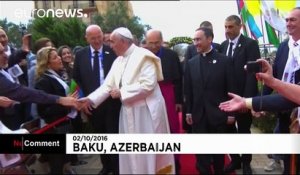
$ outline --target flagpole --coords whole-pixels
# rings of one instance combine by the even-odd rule
[[[246,24],[245,26],[245,21],[243,20],[242,11],[240,10],[242,10],[240,6],[240,0],[236,0],[238,11],[238,15],[239,13],[242,23],[242,24],[244,35],[246,35],[248,38],[248,32]]]
[[[265,34],[263,24],[261,10],[260,12],[260,19],[262,31],[263,37],[263,43],[266,44],[265,39]]]
[[[278,29],[277,33],[279,33],[277,35],[279,39],[280,44],[282,41],[282,35],[280,31]],[[277,15],[279,15],[279,9],[277,7],[276,13],[277,11]]]
[[[264,26],[262,18],[262,13],[260,9],[260,19],[262,31],[263,37],[263,47],[264,51],[263,49],[264,55],[264,57],[267,58],[267,51],[265,38],[265,34],[263,24]]]

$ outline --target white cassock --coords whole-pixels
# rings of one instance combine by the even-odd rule
[[[103,85],[90,94],[88,97],[93,103],[95,107],[101,104],[104,100],[110,96],[109,91],[113,89],[120,89],[122,105],[120,113],[119,128],[119,133],[170,133],[168,121],[164,99],[161,93],[159,86],[157,82],[163,80],[162,70],[160,60],[159,58],[149,51],[143,48],[138,47],[132,44],[129,49],[125,52],[124,56],[119,56],[114,62],[105,80]],[[155,174],[158,172],[166,174],[168,173],[175,174],[174,155],[170,154],[120,154],[119,158],[120,174]]]

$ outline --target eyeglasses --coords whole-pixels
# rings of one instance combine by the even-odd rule
[[[192,38],[193,42],[197,42],[201,41],[201,38],[193,38],[193,40]]]

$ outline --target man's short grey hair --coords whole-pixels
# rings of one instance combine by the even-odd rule
[[[235,15],[231,15],[227,17],[226,20],[227,21],[234,21],[235,24],[239,26],[241,25],[241,20],[239,16]]]
[[[92,30],[93,29],[99,29],[102,33],[102,30],[100,26],[95,24],[92,24],[87,27],[85,33],[86,31],[86,34]]]

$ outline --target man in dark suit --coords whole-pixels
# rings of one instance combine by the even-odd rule
[[[225,19],[225,29],[226,35],[228,39],[222,43],[220,48],[220,52],[232,58],[233,64],[233,68],[235,75],[235,81],[237,86],[236,90],[239,95],[246,97],[256,96],[258,93],[257,81],[254,74],[247,73],[244,69],[244,65],[249,61],[254,61],[260,58],[260,53],[258,43],[254,40],[244,36],[239,32],[242,26],[241,21],[239,17],[235,15],[231,15]],[[241,163],[243,163],[243,174],[252,174],[252,172],[250,164],[252,159],[252,155],[248,154],[243,154],[240,158],[240,155],[236,154],[231,154],[231,162],[225,169],[225,173],[228,173],[240,168],[241,168]],[[229,133],[251,133],[250,129],[252,121],[252,116],[249,110],[235,116],[238,128],[236,128],[234,124],[229,125]]]
[[[234,90],[233,75],[231,66],[231,62],[229,58],[217,52],[212,48],[211,44],[213,37],[212,30],[207,28],[199,28],[196,32],[193,40],[199,54],[195,56],[187,62],[184,77],[184,94],[185,92],[187,110],[186,119],[188,124],[192,125],[192,129],[193,133],[225,133],[227,125],[227,114],[218,108],[219,102],[228,99],[227,93]],[[218,155],[196,155],[197,159],[197,167],[201,175],[202,174],[212,174],[211,169],[211,159],[213,159],[214,174],[223,174],[224,162],[224,154],[220,154]]]
[[[190,44],[186,49],[184,57],[184,59],[182,67],[183,71],[185,70],[185,65],[190,59],[198,54],[196,46],[194,44]],[[184,117],[182,119],[182,121],[183,129],[190,133],[191,129],[190,125],[187,124]],[[200,25],[200,27],[205,27],[210,28],[213,32],[213,27],[211,23],[212,22],[207,21],[203,21]],[[220,44],[212,42],[212,47],[218,51],[220,46]],[[183,104],[182,116],[184,116],[185,116],[186,110],[185,104],[184,106]]]
[[[298,83],[300,80],[300,71],[299,69],[293,72],[294,75],[293,82],[290,80],[284,78],[289,76],[287,70],[289,66],[289,60],[294,59],[290,53],[294,48],[299,50],[300,38],[299,31],[300,33],[300,8],[295,8],[288,14],[286,22],[287,31],[290,36],[289,40],[283,41],[280,45],[276,53],[276,57],[273,66],[273,76],[276,78],[286,82],[294,83]],[[290,117],[291,111],[282,111],[275,114],[278,118],[278,125],[280,133],[290,133],[290,128],[289,130],[290,122]],[[283,159],[284,165],[284,169],[283,174],[290,174],[289,170],[290,164],[290,156],[285,154]],[[270,94],[273,90],[266,85],[264,88],[264,94]]]
[[[91,25],[87,27],[85,36],[87,41],[90,45],[85,47],[77,52],[75,56],[74,65],[73,76],[75,80],[82,90],[85,96],[89,95],[89,94],[95,90],[102,84],[110,69],[113,62],[117,56],[110,47],[103,44],[103,33],[101,29],[98,25]],[[121,104],[119,100],[114,100],[110,97],[108,100],[92,111],[92,116],[90,117],[90,121],[96,133],[118,133],[119,115],[120,108]],[[106,155],[100,155],[103,166],[103,168],[98,174],[106,174],[111,172],[118,173],[118,155]]]
[[[10,72],[15,82],[26,86],[28,85],[27,80],[27,65],[26,56],[29,52],[29,35],[24,35],[22,44],[22,48],[17,50],[17,49],[8,45],[9,40],[7,35],[4,29],[0,28],[0,42],[4,48],[5,52],[8,57],[8,67],[5,69],[9,70],[9,68],[11,68]],[[3,115],[5,115],[4,119],[2,120],[6,120],[9,127],[13,129],[18,129],[21,124],[31,119],[30,112],[30,104],[28,103],[19,103],[21,104],[17,104],[10,108],[6,108]],[[22,74],[17,77],[13,76],[14,73],[16,75],[17,69],[13,68],[13,66],[17,66],[22,70]]]
[[[46,104],[52,104],[56,103],[67,106],[77,107],[76,99],[69,97],[61,97],[54,95],[47,94],[42,91],[31,89],[13,82],[12,81],[12,77],[4,70],[3,69],[7,67],[8,61],[8,57],[4,51],[4,48],[0,42],[0,96],[4,96],[9,98],[12,100],[22,102],[32,102]],[[2,117],[4,109],[0,107],[0,119],[2,122]]]

